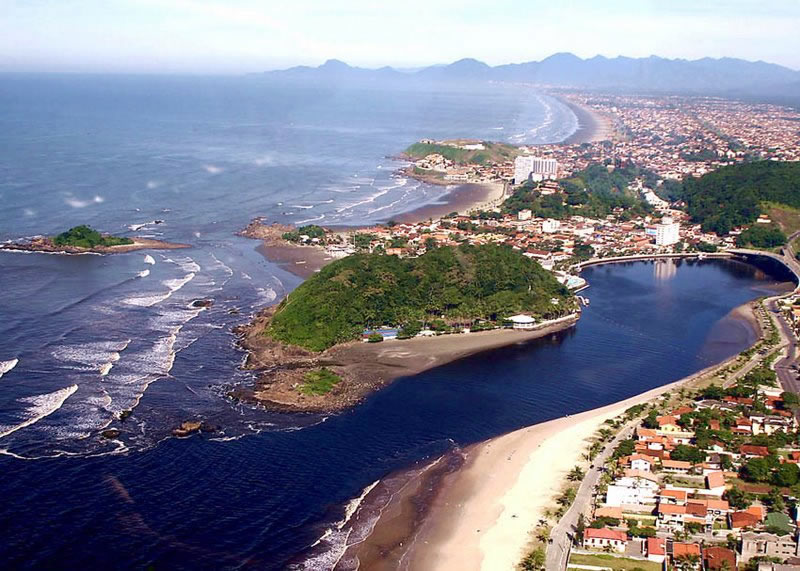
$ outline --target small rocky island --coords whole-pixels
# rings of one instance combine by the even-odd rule
[[[0,244],[0,250],[74,254],[96,253],[103,254],[122,253],[146,249],[177,249],[190,247],[189,245],[173,243],[158,240],[137,237],[131,238],[114,236],[106,233],[101,233],[86,225],[79,225],[53,237],[41,236]]]
[[[255,387],[236,388],[232,396],[278,410],[297,411],[335,411],[355,405],[367,395],[398,377],[414,374],[478,352],[554,333],[575,324],[579,315],[577,299],[540,265],[509,247],[491,244],[479,246],[464,245],[431,248],[417,257],[407,258],[382,254],[357,254],[329,263],[278,304],[263,311],[249,324],[236,329],[242,347],[249,352],[245,367],[261,372]],[[528,316],[524,329],[513,327],[511,317]]]

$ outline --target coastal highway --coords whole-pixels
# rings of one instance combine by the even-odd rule
[[[605,447],[596,457],[578,489],[575,500],[567,512],[551,530],[551,542],[547,545],[545,570],[561,570],[566,568],[570,549],[570,545],[573,539],[579,515],[583,513],[587,519],[591,518],[591,503],[596,485],[598,484],[601,476],[601,469],[621,441],[632,437],[635,427],[642,419],[635,419],[627,424]]]

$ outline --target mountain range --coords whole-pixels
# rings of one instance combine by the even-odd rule
[[[476,59],[466,58],[447,65],[430,66],[413,72],[400,71],[388,66],[376,69],[353,67],[334,58],[317,67],[300,66],[266,73],[270,77],[296,80],[357,81],[394,81],[479,82],[498,81],[531,84],[546,87],[576,88],[607,91],[611,90],[644,92],[800,96],[800,72],[780,65],[759,61],[753,62],[735,58],[669,59],[653,56],[642,58],[619,57],[611,58],[600,56],[584,59],[570,53],[557,53],[539,61],[491,66]]]

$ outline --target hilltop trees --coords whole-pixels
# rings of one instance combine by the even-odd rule
[[[393,256],[359,254],[333,262],[302,284],[280,304],[265,333],[275,339],[319,351],[338,343],[356,339],[365,328],[386,325],[400,326],[408,335],[419,328],[419,322],[442,322],[447,329],[450,323],[479,320],[498,321],[515,313],[526,312],[541,318],[555,317],[569,312],[573,306],[570,292],[539,265],[509,247],[494,245],[462,246],[435,248],[416,258],[403,259]]]

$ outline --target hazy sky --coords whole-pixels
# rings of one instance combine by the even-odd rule
[[[471,56],[493,64],[538,60],[556,52],[569,51],[583,57],[597,55],[659,56],[689,58],[726,56],[764,60],[800,69],[800,0],[743,1],[693,0],[605,0],[601,1],[469,0],[0,0],[0,71],[43,71],[241,73],[305,64],[316,65],[331,57],[356,65],[409,67],[448,62]]]

